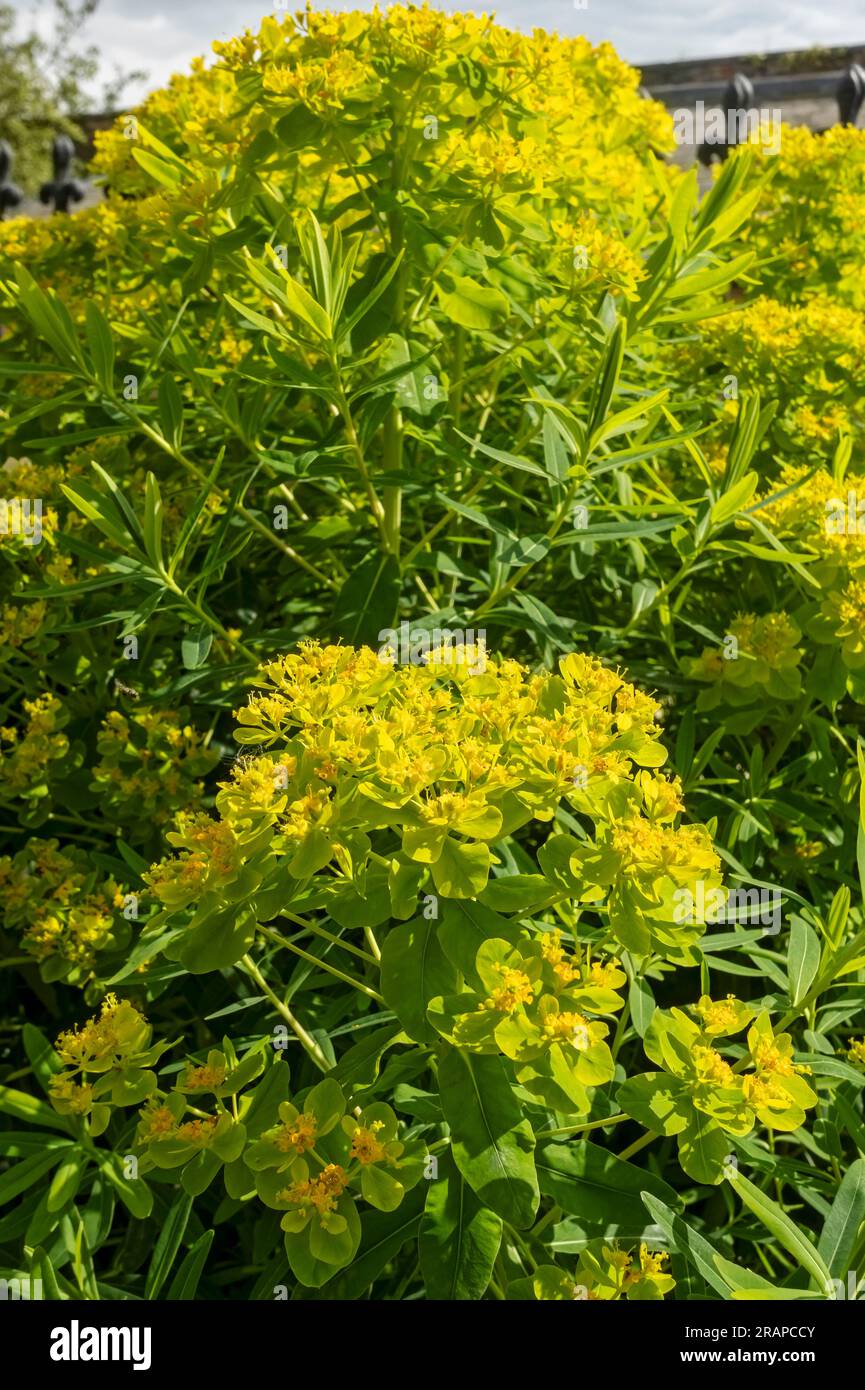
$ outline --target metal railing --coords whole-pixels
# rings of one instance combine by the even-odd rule
[[[747,127],[735,118],[770,103],[788,103],[792,100],[814,98],[834,98],[838,107],[838,123],[844,126],[854,126],[865,102],[865,68],[855,62],[844,70],[793,76],[764,76],[753,79],[738,71],[724,86],[719,82],[693,82],[681,84],[653,84],[646,89],[649,95],[669,108],[702,106],[715,108],[722,113],[729,134],[727,138],[699,146],[698,159],[705,164],[725,159],[730,146],[739,143],[738,131]]]
[[[43,205],[52,207],[55,212],[69,212],[71,204],[81,201],[85,197],[86,186],[84,182],[74,177],[71,171],[76,150],[73,142],[68,135],[57,135],[52,142],[52,156],[53,178],[42,185],[39,191],[39,200]],[[25,194],[12,180],[14,156],[9,143],[2,139],[0,143],[0,221],[10,211],[16,209],[24,202]]]
[[[736,119],[753,111],[757,103],[782,102],[804,98],[834,98],[838,105],[839,123],[844,126],[854,126],[865,103],[865,68],[855,62],[845,70],[805,75],[760,77],[754,80],[738,72],[725,84],[699,81],[681,84],[653,84],[645,89],[647,94],[670,108],[678,106],[694,107],[700,104],[720,110],[726,122],[727,136],[699,146],[697,156],[703,165],[726,158],[729,148],[740,142],[748,123]],[[54,211],[65,213],[85,196],[87,185],[71,173],[76,148],[68,135],[57,135],[52,142],[53,177],[39,189],[39,200]],[[14,153],[6,140],[0,140],[0,220],[24,202],[25,195],[12,179]]]

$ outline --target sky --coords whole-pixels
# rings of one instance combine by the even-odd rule
[[[827,45],[850,45],[865,42],[865,7],[862,0],[750,0],[704,0],[505,0],[495,9],[499,22],[523,31],[538,27],[569,35],[583,33],[594,42],[610,40],[624,58],[636,64],[692,57],[705,57]],[[263,15],[278,10],[278,0],[150,0],[102,0],[85,33],[88,40],[100,47],[109,75],[115,66],[127,71],[145,68],[149,81],[128,91],[128,98],[137,99],[150,89],[162,85],[172,72],[185,70],[191,57],[210,53],[210,43],[257,27]],[[19,26],[45,25],[50,7],[46,0],[7,0],[19,13]],[[316,1],[315,8],[371,8],[371,0]],[[486,11],[492,5],[459,3],[437,5],[437,9]],[[282,0],[283,8],[301,8],[291,0]]]

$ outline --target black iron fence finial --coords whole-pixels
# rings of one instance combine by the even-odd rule
[[[845,126],[854,126],[865,100],[865,68],[855,62],[844,72],[838,87],[836,97],[838,105],[840,123]]]
[[[12,182],[10,176],[14,161],[14,156],[10,146],[5,140],[0,140],[0,221],[9,209],[19,206],[23,200],[23,194],[19,187]]]
[[[53,203],[55,212],[68,212],[70,203],[82,201],[85,191],[84,183],[72,177],[71,169],[76,150],[72,141],[67,135],[59,135],[54,138],[52,149],[52,158],[54,173],[53,180],[44,184],[40,191],[40,201],[45,204]]]

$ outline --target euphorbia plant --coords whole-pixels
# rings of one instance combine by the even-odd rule
[[[109,197],[76,217],[0,225],[4,492],[31,503],[27,527],[0,527],[1,984],[12,1044],[0,1060],[9,1172],[0,1176],[0,1268],[37,1270],[54,1296],[275,1297],[583,1298],[811,1296],[861,1262],[862,1082],[861,733],[861,436],[856,207],[861,131],[821,141],[785,132],[776,155],[738,150],[703,197],[694,176],[663,160],[671,122],[608,47],[506,31],[488,19],[397,7],[384,13],[271,18],[156,94],[99,142]],[[74,1024],[97,1012],[79,1033],[106,1050],[73,1055]],[[435,636],[459,630],[461,661]],[[843,227],[843,274],[829,263]]]

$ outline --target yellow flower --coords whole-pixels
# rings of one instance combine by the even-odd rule
[[[577,1012],[548,1013],[544,1020],[544,1032],[548,1038],[558,1041],[566,1041],[579,1051],[587,1051],[595,1039],[591,1031],[600,1027],[605,1034],[607,1030],[605,1025],[590,1024],[586,1018]]]
[[[534,995],[534,987],[528,976],[521,970],[496,963],[493,968],[502,976],[502,985],[493,991],[484,1004],[485,1008],[511,1014],[521,1005],[532,1002]]]
[[[183,1089],[196,1090],[213,1090],[222,1086],[225,1080],[226,1074],[225,1066],[200,1065],[196,1066],[188,1065],[183,1080]]]
[[[52,1077],[49,1086],[51,1101],[60,1114],[87,1115],[92,1107],[92,1086],[86,1083],[77,1083],[67,1074],[59,1073]]]
[[[639,1247],[640,1268],[644,1275],[658,1275],[666,1273],[663,1268],[669,1257],[666,1252],[650,1253],[646,1244],[642,1242]]]
[[[699,1044],[695,1044],[692,1052],[699,1080],[703,1081],[712,1085],[728,1088],[736,1086],[737,1079],[730,1064],[715,1050]]]
[[[144,1143],[165,1138],[174,1133],[177,1123],[175,1117],[169,1108],[161,1103],[157,1102],[146,1105],[140,1113],[137,1135],[138,1142]]]
[[[708,996],[702,996],[694,1008],[707,1033],[723,1033],[737,1031],[745,1026],[748,1019],[748,1011],[743,1012],[743,1005],[731,994],[722,1000],[714,1001]]]
[[[57,1053],[68,1066],[88,1071],[103,1071],[144,1049],[149,1041],[150,1029],[143,1016],[129,1001],[119,999],[110,992],[103,1001],[100,1014],[81,1027],[62,1033],[55,1043]]]
[[[387,1151],[385,1147],[376,1137],[378,1131],[384,1128],[384,1121],[374,1121],[366,1128],[359,1126],[353,1130],[351,1142],[350,1157],[363,1165],[379,1162],[387,1158]]]
[[[302,1180],[291,1185],[277,1194],[279,1200],[301,1207],[312,1207],[321,1219],[335,1210],[338,1199],[344,1191],[348,1182],[348,1175],[342,1167],[330,1162],[315,1178]]]
[[[317,1136],[317,1124],[314,1116],[305,1113],[297,1114],[295,1119],[282,1125],[274,1137],[274,1143],[279,1150],[286,1153],[293,1152],[299,1156],[311,1149],[314,1148]]]

